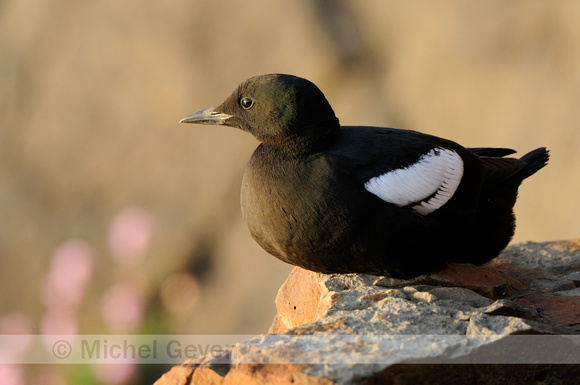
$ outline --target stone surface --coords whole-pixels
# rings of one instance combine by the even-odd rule
[[[269,333],[229,347],[211,356],[205,356],[172,369],[156,384],[406,384],[437,381],[449,384],[478,383],[567,384],[580,374],[580,298],[578,294],[580,267],[580,243],[576,242],[530,243],[511,246],[493,261],[483,266],[453,264],[441,272],[407,281],[362,274],[326,275],[295,268],[279,291],[276,301],[278,312]]]
[[[292,327],[297,324],[302,324],[312,322],[316,320],[318,315],[318,306],[323,289],[321,285],[305,285],[306,282],[312,282],[315,273],[302,269],[294,269],[279,290],[276,299],[276,306],[278,312],[270,329],[270,333],[276,333]],[[295,299],[299,299],[300,303],[297,303]]]

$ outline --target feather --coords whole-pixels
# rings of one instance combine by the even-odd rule
[[[423,215],[427,215],[440,208],[451,199],[460,184],[463,174],[463,161],[457,152],[442,147],[438,147],[422,155],[417,162],[407,167],[396,169],[369,179],[364,185],[367,191],[390,203],[400,207],[411,205],[415,211]]]

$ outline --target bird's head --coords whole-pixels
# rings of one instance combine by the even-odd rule
[[[187,116],[180,121],[184,123],[215,124],[236,127],[250,133],[263,143],[293,148],[310,149],[322,147],[329,145],[340,135],[340,126],[332,108],[321,91],[311,82],[305,79],[290,75],[276,74],[255,76],[240,84],[236,90],[219,106],[203,110]]]

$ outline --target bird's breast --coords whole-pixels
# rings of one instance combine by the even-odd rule
[[[246,168],[242,182],[241,197],[242,214],[253,238],[268,252],[287,262],[295,263],[295,259],[310,252],[317,252],[333,245],[339,240],[344,240],[344,232],[351,228],[348,224],[348,218],[352,215],[348,202],[344,202],[340,195],[344,190],[339,187],[341,182],[335,171],[336,166],[331,160],[316,156],[303,158],[269,156],[263,158],[259,152],[253,155]]]

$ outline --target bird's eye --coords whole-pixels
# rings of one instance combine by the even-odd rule
[[[247,97],[241,99],[240,103],[243,108],[246,109],[250,109],[253,105],[254,103],[252,99]]]

